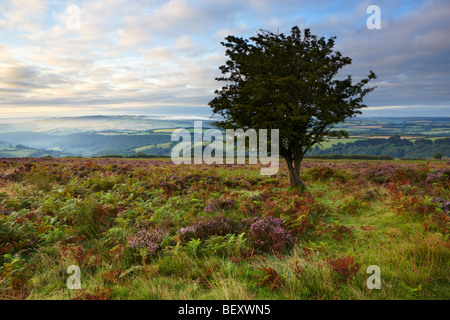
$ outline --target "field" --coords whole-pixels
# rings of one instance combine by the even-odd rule
[[[149,155],[170,156],[171,152],[171,137],[173,130],[183,128],[193,133],[194,120],[170,120],[159,117],[141,116],[124,116],[98,116],[21,119],[0,119],[0,157],[40,157],[48,155],[55,157],[92,157],[110,155],[118,155],[129,156],[141,153]],[[437,140],[450,136],[450,121],[449,117],[431,118],[397,118],[352,118],[336,125],[336,130],[346,130],[349,134],[349,139],[330,139],[322,144],[321,152],[315,152],[323,155],[324,149],[329,149],[336,144],[348,144],[376,139],[388,140],[391,136],[397,135],[404,139],[415,141],[419,139]],[[397,151],[387,149],[388,155],[397,158],[432,158],[434,152],[430,150],[422,152],[411,152]],[[347,154],[382,155],[374,153],[373,147],[362,149],[347,148]],[[214,122],[218,118],[203,118],[202,123],[203,132],[213,127]],[[450,157],[446,150],[438,150],[445,157]]]
[[[62,155],[58,151],[52,150],[43,150],[25,147],[26,146],[17,145],[19,146],[13,147],[1,147],[0,145],[0,158],[6,157],[9,158],[34,157],[53,156],[58,157]]]
[[[387,137],[394,134],[398,134],[407,139],[412,138],[434,136],[448,136],[450,133],[450,126],[448,117],[436,118],[412,118],[405,117],[401,118],[370,118],[350,119],[343,123],[337,126],[337,128],[346,130],[350,133],[351,137],[380,138]]]
[[[449,239],[450,183],[450,163],[446,161],[411,161],[305,160],[301,174],[309,188],[304,192],[289,188],[286,168],[282,166],[276,176],[261,176],[258,165],[174,165],[168,160],[116,159],[77,159],[12,158],[0,160],[0,299],[7,299],[236,299],[319,300],[324,299],[361,300],[409,299],[428,300],[449,298],[450,243]],[[68,289],[68,266],[77,266],[80,271],[80,289]],[[381,289],[367,287],[369,266],[379,266]]]

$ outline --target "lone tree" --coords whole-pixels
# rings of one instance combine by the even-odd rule
[[[280,156],[285,159],[289,170],[290,186],[306,188],[300,176],[301,163],[305,155],[312,146],[325,140],[329,137],[348,137],[347,132],[331,130],[334,125],[362,113],[360,109],[366,107],[363,103],[363,97],[376,88],[364,88],[369,81],[377,77],[371,70],[368,77],[353,85],[351,75],[342,80],[334,79],[340,69],[352,63],[350,58],[342,56],[340,52],[333,50],[336,37],[332,37],[327,40],[311,34],[310,29],[306,29],[302,32],[296,26],[291,29],[291,35],[278,34],[262,30],[255,36],[245,39],[231,35],[225,38],[226,42],[220,42],[226,48],[226,55],[230,58],[219,68],[224,76],[215,79],[228,83],[220,89],[215,91],[216,97],[208,103],[215,114],[222,116],[224,120],[216,123],[216,127],[227,128],[279,129],[280,149]]]
[[[434,159],[438,160],[442,159],[443,156],[442,153],[434,153],[433,156]]]

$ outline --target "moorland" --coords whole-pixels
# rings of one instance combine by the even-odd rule
[[[450,173],[448,160],[409,161],[405,160],[375,161],[306,159],[303,164],[302,176],[307,186],[305,191],[289,188],[286,166],[282,165],[275,176],[261,176],[259,165],[175,165],[168,159],[5,158],[0,160],[0,299],[7,299],[351,299],[448,299],[450,255],[449,245]],[[76,266],[80,272],[80,290],[71,290],[67,285],[69,266]],[[380,289],[368,288],[371,266],[380,267]]]

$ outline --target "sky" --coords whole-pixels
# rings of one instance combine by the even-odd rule
[[[212,115],[208,103],[214,96],[214,91],[223,85],[214,79],[220,75],[219,67],[226,61],[225,50],[220,43],[228,34],[248,38],[255,35],[261,29],[288,34],[294,25],[301,29],[310,28],[312,33],[325,38],[336,36],[335,49],[352,59],[352,64],[341,71],[343,76],[351,74],[355,82],[366,77],[372,69],[378,77],[372,84],[378,87],[363,100],[368,106],[363,112],[363,116],[450,116],[450,0],[372,0],[368,1],[280,0],[157,0],[0,0],[0,118],[9,118],[36,116],[131,115],[207,116]],[[379,28],[369,28],[376,20],[375,12],[367,9],[371,4],[379,7]]]

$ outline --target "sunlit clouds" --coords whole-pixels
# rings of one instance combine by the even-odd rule
[[[366,114],[386,112],[390,115],[405,115],[410,109],[425,116],[434,113],[449,115],[450,42],[447,33],[450,28],[450,4],[446,1],[378,1],[377,5],[381,8],[381,30],[368,30],[366,26],[368,1],[296,1],[292,0],[274,1],[201,0],[197,1],[179,0],[164,1],[160,0],[129,1],[125,0],[74,1],[37,0],[5,0],[0,3],[0,117],[83,115],[88,114],[131,114],[210,115],[210,110],[207,104],[214,96],[213,91],[221,85],[213,79],[219,75],[218,67],[225,62],[224,48],[219,43],[229,34],[250,38],[260,29],[289,33],[291,27],[311,28],[313,33],[324,37],[337,36],[336,48],[353,59],[352,65],[343,71],[343,75],[352,74],[356,80],[366,76],[371,68],[377,75],[377,90],[366,100],[369,107]],[[79,11],[69,10],[70,5]]]

